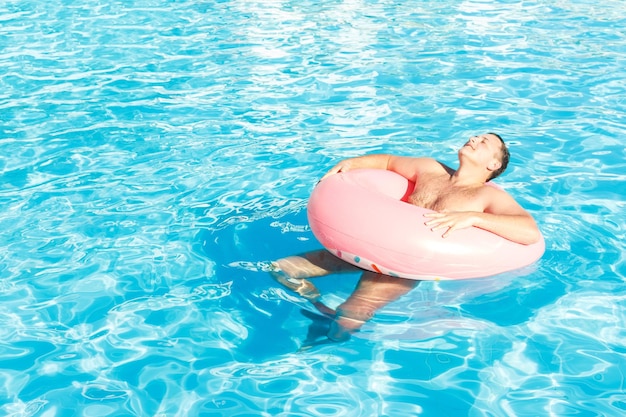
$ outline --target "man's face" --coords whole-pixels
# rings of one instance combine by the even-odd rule
[[[493,170],[498,168],[501,163],[499,156],[502,148],[502,144],[499,138],[492,134],[481,134],[470,138],[459,151],[459,157],[467,157],[482,165],[488,167]]]

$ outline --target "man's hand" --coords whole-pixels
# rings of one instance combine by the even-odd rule
[[[345,172],[349,171],[352,167],[351,161],[352,160],[349,159],[342,161],[329,170],[320,180],[321,181],[330,176],[339,172]]]
[[[452,212],[443,211],[424,214],[424,217],[432,219],[424,223],[434,231],[441,229],[447,229],[442,236],[444,238],[448,236],[452,231],[471,227],[475,225],[478,220],[481,213],[469,211]]]

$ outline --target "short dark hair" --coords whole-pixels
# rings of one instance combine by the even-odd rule
[[[505,171],[508,165],[510,158],[510,153],[504,141],[500,135],[496,133],[490,132],[488,134],[494,135],[500,140],[501,144],[501,148],[500,159],[501,165],[498,169],[493,171],[487,181],[489,181],[497,177]]]

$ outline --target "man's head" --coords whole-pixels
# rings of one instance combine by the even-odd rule
[[[473,160],[472,164],[487,171],[487,176],[485,180],[488,181],[498,176],[505,171],[509,161],[510,155],[508,150],[501,136],[495,133],[487,133],[471,137],[459,151],[459,158],[464,157],[468,162]]]
[[[495,155],[500,160],[500,167],[492,171],[491,175],[488,179],[488,181],[495,178],[501,174],[505,171],[509,163],[510,155],[508,148],[504,142],[501,136],[495,133],[491,132],[487,135],[492,135],[499,139],[500,145],[500,152]]]

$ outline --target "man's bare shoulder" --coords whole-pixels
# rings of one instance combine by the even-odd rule
[[[525,211],[523,209],[511,195],[501,187],[497,185],[485,185],[480,192],[480,198],[484,203],[486,212],[497,214],[518,214]]]
[[[506,200],[513,199],[513,197],[499,185],[491,183],[486,183],[480,190],[480,195],[489,200],[497,201],[498,200]]]

